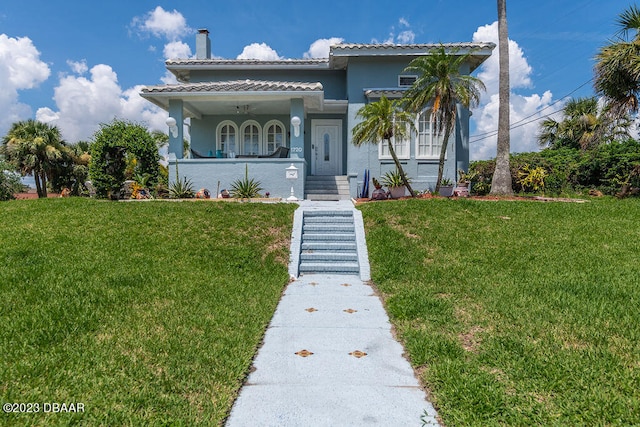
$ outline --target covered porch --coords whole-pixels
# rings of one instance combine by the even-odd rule
[[[264,193],[269,192],[272,197],[289,198],[293,184],[295,197],[304,198],[306,177],[311,174],[340,175],[344,167],[344,139],[342,133],[342,119],[335,119],[346,110],[346,103],[325,100],[322,83],[316,82],[280,82],[256,80],[236,80],[230,81],[190,83],[144,87],[141,96],[168,111],[170,170],[170,180],[175,180],[175,164],[178,163],[179,175],[188,177],[197,188],[206,188],[213,192],[230,188],[232,182],[243,177],[247,165],[249,177],[260,181]],[[285,179],[285,169],[291,166],[297,168],[298,180]],[[186,156],[182,153],[184,139],[190,139],[190,149]],[[326,135],[314,135],[323,131]]]

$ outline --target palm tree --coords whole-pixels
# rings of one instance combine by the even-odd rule
[[[415,58],[404,71],[418,73],[418,77],[414,83],[405,93],[403,100],[406,109],[415,113],[419,113],[431,106],[435,124],[435,130],[438,134],[445,133],[439,159],[438,177],[435,192],[439,191],[444,169],[444,163],[448,142],[456,121],[458,104],[468,108],[476,106],[479,101],[481,91],[486,89],[484,83],[478,78],[460,73],[461,66],[468,60],[470,54],[447,53],[444,46],[439,46],[428,55]]]
[[[595,97],[572,99],[565,105],[563,111],[564,118],[560,121],[549,118],[542,123],[538,139],[540,145],[555,148],[566,147],[585,150],[620,137],[629,137],[629,129],[632,123],[629,115],[625,114],[619,118],[610,114],[608,105],[601,109]]]
[[[35,180],[38,197],[47,197],[47,181],[54,169],[56,160],[60,159],[65,145],[61,138],[60,132],[57,127],[31,119],[13,123],[8,133],[3,139],[3,145],[2,150],[6,157],[20,172],[24,176],[32,173]]]
[[[597,94],[605,97],[614,114],[621,115],[625,112],[636,113],[639,107],[640,87],[640,7],[633,5],[621,13],[617,21],[620,28],[618,40],[602,48],[596,57],[597,61],[595,68],[595,80],[594,85]],[[629,32],[635,32],[634,36],[629,40]]]
[[[392,141],[393,138],[406,138],[408,135],[407,127],[413,126],[413,115],[399,108],[398,102],[392,102],[383,95],[379,101],[370,103],[363,106],[357,113],[356,118],[363,119],[352,129],[352,141],[354,145],[359,146],[365,143],[372,143],[376,144],[386,141],[391,155],[404,184],[413,198],[415,193],[410,185],[402,166],[395,152]]]
[[[509,61],[509,48],[507,20],[506,13],[506,0],[497,0],[498,12],[498,29],[499,51],[499,104],[498,127],[496,165],[492,180],[490,194],[502,194],[506,195],[513,194],[512,183],[509,160],[510,152],[510,94]]]

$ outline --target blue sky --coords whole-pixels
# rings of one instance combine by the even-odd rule
[[[116,117],[145,122],[151,128],[166,131],[164,121],[166,114],[138,96],[140,86],[172,81],[165,71],[164,60],[168,57],[185,57],[195,53],[195,30],[208,27],[212,41],[212,54],[218,57],[298,58],[323,55],[331,41],[338,39],[354,43],[388,42],[399,43],[496,41],[497,13],[495,1],[462,0],[382,1],[241,0],[172,2],[162,1],[128,1],[28,0],[27,2],[7,1],[0,2],[0,112],[0,135],[4,135],[13,121],[34,118],[58,125],[67,141],[88,140],[99,125]],[[541,0],[535,1],[507,0],[511,54],[512,124],[532,123],[514,128],[512,135],[512,151],[535,150],[536,119],[559,110],[565,96],[591,96],[593,59],[599,48],[617,33],[616,18],[632,2],[621,0]],[[472,118],[472,158],[485,158],[495,155],[495,137],[491,132],[497,128],[497,48],[494,57],[475,73],[488,85],[488,90]]]

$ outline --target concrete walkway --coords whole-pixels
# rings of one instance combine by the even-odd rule
[[[257,355],[250,374],[235,403],[226,425],[230,427],[247,426],[360,426],[364,425],[405,426],[438,425],[434,408],[427,400],[410,365],[403,356],[403,347],[393,338],[388,317],[374,291],[361,276],[309,274],[299,277],[288,285],[266,332],[264,342]],[[298,211],[306,209],[354,209],[343,202],[301,202]],[[363,267],[366,276],[369,270],[367,260]],[[299,259],[292,253],[292,263]],[[296,249],[292,240],[292,252]]]

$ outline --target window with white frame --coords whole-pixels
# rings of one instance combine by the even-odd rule
[[[282,146],[286,146],[285,127],[281,122],[276,120],[272,120],[267,123],[264,128],[264,154],[271,154],[275,151]]]
[[[443,136],[442,132],[438,132],[436,118],[431,109],[427,109],[418,116],[417,130],[418,134],[416,140],[416,158],[421,159],[428,159],[439,158],[440,153],[442,146]]]
[[[391,139],[391,143],[393,146],[394,151],[398,159],[410,159],[410,128],[409,124],[406,124],[406,132],[404,137],[397,137],[394,135]],[[392,159],[389,148],[389,142],[386,140],[384,140],[379,143],[379,159]]]
[[[236,145],[238,130],[237,132],[237,127],[234,122],[228,121],[224,121],[218,125],[216,135],[216,149],[221,151],[226,154],[233,152],[237,152],[237,143]]]
[[[242,148],[242,154],[247,155],[256,155],[260,154],[261,136],[261,129],[258,123],[252,120],[244,122],[241,128]]]

